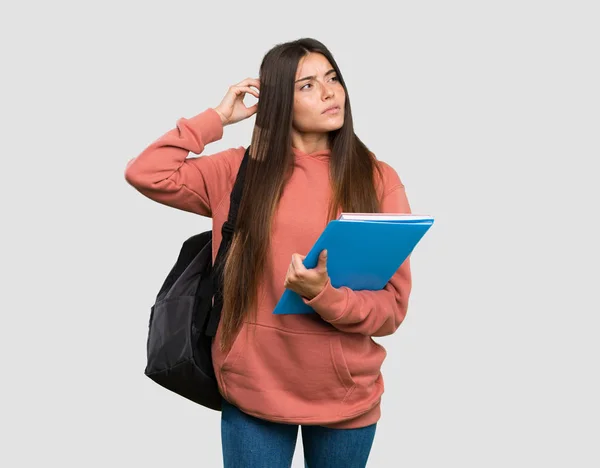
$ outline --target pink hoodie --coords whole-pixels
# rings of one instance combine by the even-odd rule
[[[307,302],[318,314],[272,315],[274,307],[284,290],[284,280],[293,253],[306,254],[327,224],[326,211],[331,194],[328,175],[330,150],[323,150],[308,154],[294,148],[296,163],[293,174],[284,190],[273,221],[273,239],[269,254],[271,274],[260,287],[256,324],[245,322],[230,351],[225,356],[219,350],[220,327],[213,345],[213,362],[220,390],[225,398],[248,414],[272,421],[299,424],[317,424],[334,428],[350,428],[367,426],[379,420],[381,396],[385,389],[380,367],[386,356],[386,350],[370,337],[394,334],[406,315],[411,285],[410,258],[404,262],[382,291],[354,291],[345,287],[335,288],[329,283],[317,297]],[[127,164],[125,175],[126,181],[151,200],[213,219],[213,260],[221,240],[221,228],[229,211],[229,198],[238,169],[245,151],[244,147],[231,148],[212,155],[188,158],[190,152],[201,154],[207,144],[222,139],[223,125],[215,109],[210,108],[190,119],[180,118],[174,128],[155,141]],[[377,187],[379,195],[383,196],[382,212],[411,213],[404,186],[393,168],[380,160],[385,179]]]

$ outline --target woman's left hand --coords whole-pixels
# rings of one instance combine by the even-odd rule
[[[310,300],[317,296],[322,291],[329,279],[327,268],[327,251],[323,249],[320,253],[317,266],[312,269],[307,269],[302,262],[306,256],[294,253],[292,256],[292,260],[288,269],[284,284],[285,288],[290,289],[306,299]]]

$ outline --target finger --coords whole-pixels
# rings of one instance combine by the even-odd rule
[[[246,86],[250,83],[254,84],[259,82],[258,78],[248,77],[244,79],[237,84],[239,86]]]
[[[300,257],[300,255],[296,254],[295,253],[292,257],[292,264],[294,268],[295,273],[298,274],[305,270],[305,268]]]
[[[233,89],[237,97],[242,96],[243,96],[243,93],[247,93],[251,94],[257,98],[259,98],[259,92],[249,87],[237,87]]]
[[[293,270],[293,266],[290,264],[290,265],[287,272],[286,277],[284,281],[284,285],[286,288],[290,286],[295,280],[296,278]]]
[[[288,267],[291,273],[294,273],[295,271],[295,254],[293,254],[290,261],[289,266],[290,267]]]
[[[258,104],[256,104],[250,107],[247,107],[246,116],[248,117],[252,115],[257,112],[258,108]]]
[[[254,86],[258,88],[260,88],[260,81],[257,79],[249,77],[237,84],[236,86],[246,87],[249,86]]]
[[[291,276],[293,276],[295,272],[294,270],[294,266],[292,262],[290,262],[286,275],[286,279],[288,279],[289,280]]]
[[[326,269],[327,267],[327,250],[325,249],[320,252],[318,260],[318,264],[317,267],[321,269]]]
[[[245,87],[236,85],[234,85],[229,88],[229,94],[233,95],[235,99],[236,98],[239,99],[239,98],[244,96],[246,93],[250,93],[256,96],[257,91],[249,87]]]

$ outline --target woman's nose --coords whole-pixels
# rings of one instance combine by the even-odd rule
[[[328,86],[329,85],[325,85],[324,87],[324,91],[323,93],[325,97],[330,97],[334,95],[334,93],[333,88]]]

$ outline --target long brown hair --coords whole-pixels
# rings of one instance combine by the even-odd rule
[[[375,157],[354,133],[349,96],[342,74],[330,51],[320,42],[311,38],[303,38],[294,41],[275,45],[263,58],[259,72],[260,96],[250,148],[250,157],[246,171],[244,193],[239,209],[236,230],[223,270],[223,306],[221,314],[221,347],[222,351],[229,350],[241,325],[249,316],[249,312],[254,311],[252,319],[256,321],[256,308],[259,285],[264,273],[268,248],[270,243],[271,221],[287,178],[294,165],[291,138],[293,115],[294,83],[298,65],[302,57],[311,52],[320,53],[328,59],[345,91],[345,107],[344,124],[339,130],[329,132],[330,162],[330,178],[332,190],[332,198],[328,214],[330,220],[334,218],[341,207],[348,212],[379,212],[380,202],[376,193],[375,170],[382,176]],[[364,176],[373,173],[373,178]]]

